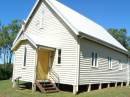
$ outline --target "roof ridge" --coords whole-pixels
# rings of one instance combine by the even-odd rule
[[[60,16],[64,21],[65,22],[69,25],[69,23],[72,29],[73,29],[77,36],[79,34],[77,28],[74,27],[66,17],[64,17],[64,16],[55,6],[51,1],[53,0],[45,0],[49,2],[48,3],[52,5],[51,8],[52,6],[56,9],[52,9],[54,10],[59,13],[57,14],[60,15]],[[55,0],[53,1],[57,1],[57,2],[59,1]]]

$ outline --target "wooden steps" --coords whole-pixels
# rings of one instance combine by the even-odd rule
[[[36,85],[42,93],[50,93],[59,92],[59,90],[56,85],[49,80],[44,80],[46,81],[40,82],[36,81]]]

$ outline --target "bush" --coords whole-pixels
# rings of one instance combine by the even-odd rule
[[[4,65],[0,65],[0,80],[4,80],[8,79],[12,77],[12,73],[13,69],[12,66],[13,68],[12,64],[9,64],[8,66],[7,64],[5,68]]]

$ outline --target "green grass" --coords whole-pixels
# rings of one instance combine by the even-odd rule
[[[5,81],[0,81],[0,97],[130,97],[130,87],[125,87],[119,88],[121,87],[114,88],[110,87],[112,88],[101,89],[103,90],[95,90],[88,93],[86,92],[80,93],[77,95],[76,96],[74,95],[70,92],[64,92],[54,93],[46,94],[38,92],[32,92],[31,90],[27,89],[22,90],[14,89],[13,90],[11,81],[7,80],[3,80]]]

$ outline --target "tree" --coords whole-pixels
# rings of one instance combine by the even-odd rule
[[[12,57],[12,53],[11,48],[14,40],[21,27],[21,23],[23,23],[19,20],[14,20],[11,22],[12,23],[8,25],[9,29],[8,28],[9,38],[8,47],[10,56],[9,57],[9,64],[11,64]]]
[[[3,53],[4,58],[3,56],[4,60],[4,65],[9,64],[11,64],[12,57],[12,53],[11,48],[14,40],[21,26],[21,21],[19,20],[13,20],[10,24],[6,25],[1,25],[0,28],[0,50],[2,55]]]
[[[6,59],[6,52],[8,45],[9,38],[8,31],[8,26],[2,26],[0,32],[1,30],[0,35],[0,49],[2,53],[3,51],[3,56],[4,54],[3,58],[4,56],[4,67],[5,69]]]
[[[107,30],[109,31],[108,32],[116,39],[127,49],[130,50],[130,37],[127,36],[127,30],[125,29],[117,29],[111,28]]]

